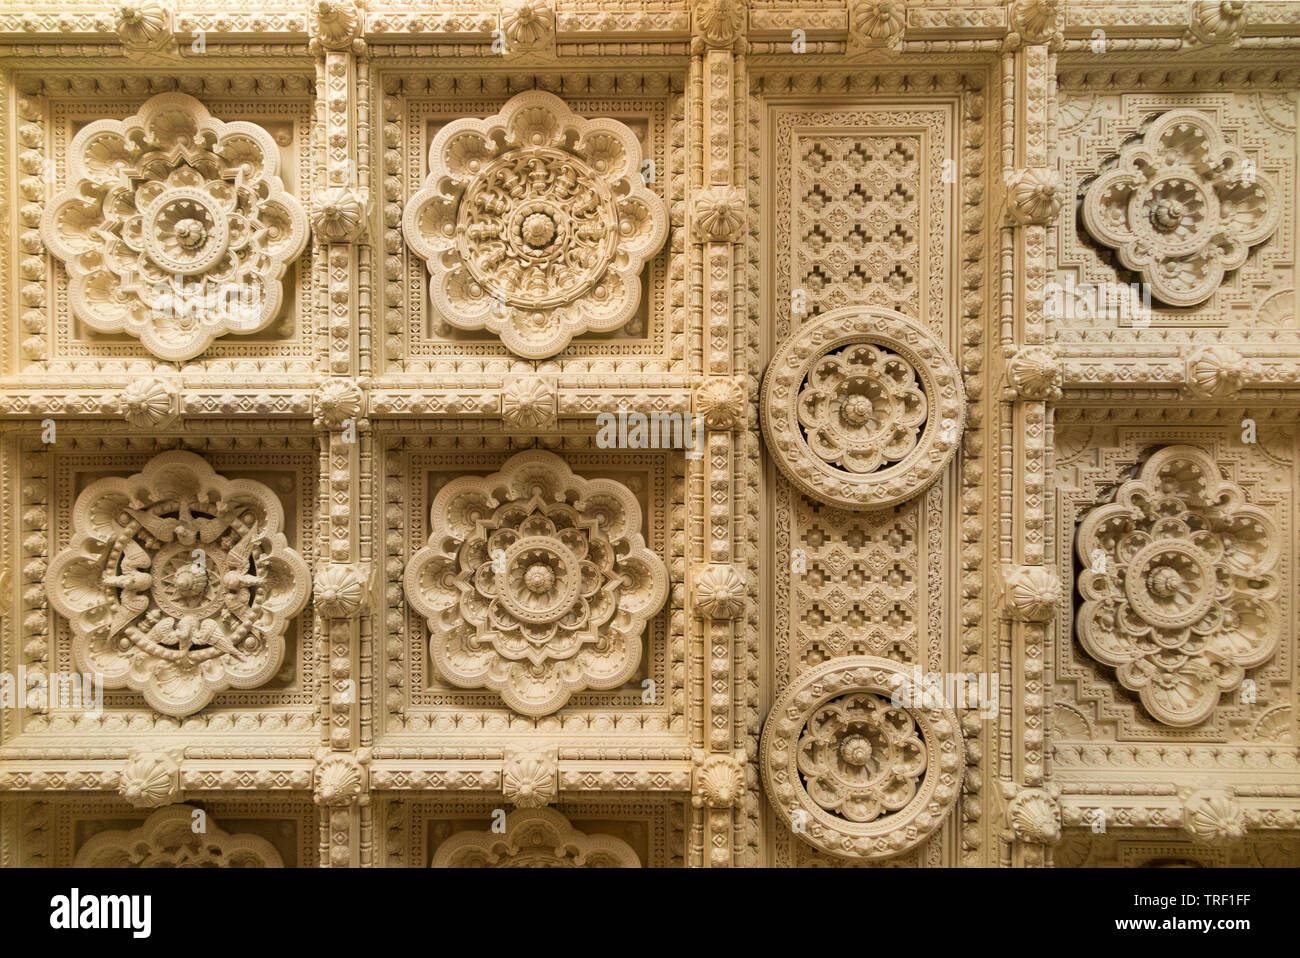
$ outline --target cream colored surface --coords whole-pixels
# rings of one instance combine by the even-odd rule
[[[1066,0],[478,0],[228,4],[214,0],[40,1],[0,11],[3,357],[0,361],[0,833],[0,866],[209,865],[377,867],[1272,866],[1300,864],[1296,521],[1300,511],[1300,324],[1296,288],[1300,3]],[[598,416],[620,412],[693,419],[698,446],[609,448],[598,442]],[[90,670],[106,676],[102,711],[14,692],[16,680]],[[980,702],[895,700],[916,676],[973,678]]]

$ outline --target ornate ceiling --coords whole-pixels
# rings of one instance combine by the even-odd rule
[[[269,2],[234,12],[216,0],[40,1],[0,12],[0,132],[5,145],[0,442],[0,865],[335,867],[1268,866],[1300,864],[1300,740],[1297,719],[1300,332],[1296,280],[1300,3],[1066,0],[509,0]]]

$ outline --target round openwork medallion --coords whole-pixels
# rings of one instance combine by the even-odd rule
[[[940,826],[960,792],[965,757],[957,715],[929,691],[914,687],[910,675],[891,660],[868,656],[838,657],[797,676],[776,700],[763,728],[760,752],[764,789],[776,812],[797,835],[820,850],[842,857],[876,859],[891,857],[916,846]]]
[[[202,188],[176,187],[164,191],[145,211],[143,216],[145,248],[156,263],[164,269],[185,275],[199,274],[211,269],[226,252],[230,230],[228,217],[216,199]]]
[[[791,482],[812,498],[852,511],[886,507],[916,495],[938,477],[956,452],[965,420],[965,403],[959,370],[940,340],[901,313],[876,307],[845,307],[810,320],[780,345],[764,377],[760,407],[765,438],[778,465]]]

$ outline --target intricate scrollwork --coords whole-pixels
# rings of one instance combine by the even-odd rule
[[[563,814],[548,808],[519,809],[506,816],[504,834],[490,831],[459,832],[438,846],[430,867],[551,867],[555,868],[606,867],[640,868],[640,861],[635,851],[623,840],[604,834],[587,835],[575,829]]]
[[[1121,685],[1137,693],[1145,709],[1158,721],[1177,727],[1193,726],[1209,717],[1223,693],[1237,689],[1249,668],[1268,662],[1276,650],[1280,632],[1275,571],[1280,547],[1276,523],[1264,509],[1245,502],[1241,487],[1223,478],[1210,454],[1193,446],[1169,446],[1153,454],[1136,477],[1120,485],[1111,503],[1096,507],[1081,521],[1076,546],[1083,567],[1078,584],[1084,600],[1077,617],[1079,642],[1094,659],[1114,669]]]
[[[208,818],[204,830],[194,831],[194,814],[203,812],[186,805],[166,807],[152,814],[140,827],[129,831],[119,830],[103,831],[89,838],[76,854],[74,867],[144,868],[153,867],[185,868],[190,867],[283,867],[283,858],[270,842],[260,836],[249,834],[230,835]]]
[[[960,373],[944,346],[927,331],[898,312],[870,307],[849,307],[829,312],[804,325],[779,347],[764,378],[761,401],[764,433],[778,466],[796,486],[815,499],[852,510],[879,508],[912,497],[936,479],[954,455],[966,415]]]
[[[286,544],[282,503],[267,486],[250,479],[226,480],[194,453],[171,450],[152,459],[140,473],[129,478],[105,478],[90,484],[76,500],[71,541],[51,562],[44,581],[51,605],[69,620],[73,633],[73,657],[81,669],[102,674],[105,687],[139,690],[151,707],[167,715],[184,716],[202,709],[216,692],[229,688],[257,688],[277,672],[284,657],[286,628],[307,600],[311,577],[304,559]]]
[[[641,509],[633,493],[614,480],[579,478],[557,455],[538,450],[517,454],[488,478],[467,477],[450,482],[433,500],[430,543],[414,555],[404,576],[408,600],[429,622],[431,656],[442,676],[459,687],[496,689],[509,707],[525,715],[545,715],[560,709],[576,690],[616,688],[630,678],[641,658],[643,629],[667,597],[667,573],[663,561],[646,547],[641,531]]]
[[[887,659],[864,656],[838,657],[800,675],[777,699],[764,726],[761,747],[761,767],[767,794],[778,815],[809,843],[836,856],[873,859],[890,857],[917,845],[940,825],[959,794],[964,750],[957,718],[950,709],[894,705],[899,688],[909,680],[905,672]]]
[[[1084,226],[1095,240],[1114,250],[1123,266],[1141,274],[1157,298],[1173,307],[1190,307],[1205,301],[1220,286],[1226,272],[1243,266],[1252,246],[1265,242],[1277,228],[1280,213],[1277,186],[1271,176],[1256,168],[1241,149],[1228,143],[1212,118],[1194,110],[1176,109],[1158,116],[1110,160],[1086,188],[1082,208]]]
[[[163,93],[148,100],[137,114],[123,121],[99,120],[78,131],[69,148],[68,187],[48,205],[40,221],[41,240],[65,265],[70,275],[69,298],[77,317],[99,332],[128,332],[159,358],[176,362],[197,356],[220,335],[261,330],[276,316],[282,300],[281,278],[307,242],[307,219],[297,199],[286,191],[278,175],[279,149],[269,132],[250,122],[225,123],[212,117],[199,101],[182,93]]]
[[[488,329],[500,335],[505,346],[520,356],[538,360],[563,350],[575,335],[619,329],[634,313],[640,300],[640,273],[645,262],[661,248],[668,227],[665,203],[647,188],[641,171],[641,147],[631,129],[612,119],[583,119],[573,114],[560,98],[540,90],[514,96],[493,118],[456,120],[439,131],[430,148],[430,172],[423,188],[408,201],[402,222],[407,242],[428,263],[432,303],[449,323],[463,329]]]

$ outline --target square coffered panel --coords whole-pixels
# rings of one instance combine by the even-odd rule
[[[0,20],[0,559],[0,864],[399,867],[1278,867],[1300,855],[1296,610],[1300,368],[1296,281],[1300,3],[1069,2],[657,0],[418,4],[378,0],[220,10],[205,0],[116,5],[43,0]]]

